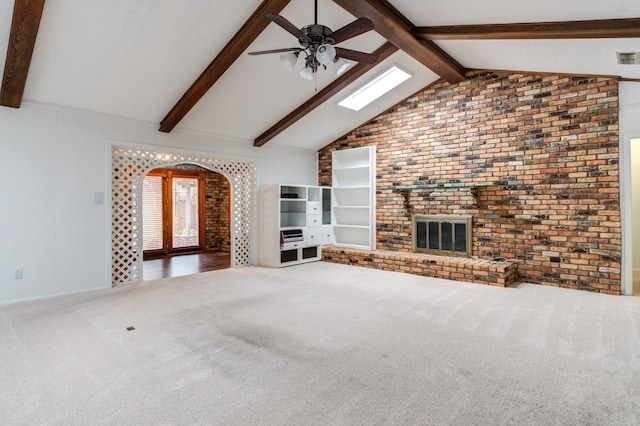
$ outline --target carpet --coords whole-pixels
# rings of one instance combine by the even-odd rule
[[[89,424],[152,425],[214,424],[219,425],[369,425],[374,424],[445,425],[640,425],[640,298],[605,295],[527,284],[505,289],[321,262],[277,269],[250,266],[0,307],[0,425],[85,425]]]

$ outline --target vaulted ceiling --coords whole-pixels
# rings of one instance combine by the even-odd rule
[[[376,65],[359,64],[337,78],[331,66],[318,72],[316,82],[301,79],[296,72],[287,72],[280,64],[278,55],[248,56],[246,52],[298,46],[295,38],[265,17],[267,13],[281,14],[298,28],[314,22],[314,0],[192,0],[184,3],[171,0],[10,0],[0,2],[0,64],[4,70],[0,104],[17,107],[24,101],[78,108],[156,123],[160,131],[168,132],[177,129],[206,133],[258,146],[268,143],[310,149],[320,148],[439,78],[452,82],[464,80],[466,70],[480,69],[617,76],[640,81],[640,65],[618,65],[615,52],[640,51],[640,3],[636,0],[538,0],[524,3],[511,0],[318,0],[318,22],[335,30],[362,16],[371,19],[376,29],[341,43],[340,47],[379,54],[380,59]],[[338,106],[337,102],[394,63],[414,74],[412,78],[357,113]]]

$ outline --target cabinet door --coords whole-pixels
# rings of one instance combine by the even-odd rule
[[[322,225],[332,225],[331,212],[332,192],[332,188],[322,188],[322,205],[321,209],[322,211]]]
[[[322,229],[322,234],[321,243],[324,245],[330,245],[335,244],[335,239],[333,226],[323,226]]]

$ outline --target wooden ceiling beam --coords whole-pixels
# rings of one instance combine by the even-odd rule
[[[15,0],[6,58],[0,94],[0,105],[15,108],[20,107],[24,91],[43,10],[45,0]]]
[[[376,32],[447,81],[451,83],[459,82],[464,80],[465,68],[430,40],[419,40],[414,34],[416,29],[414,25],[386,0],[334,0],[334,2],[356,17],[367,17],[374,23]]]
[[[553,22],[502,24],[418,27],[414,30],[417,38],[430,41],[437,40],[474,40],[497,39],[565,39],[598,38],[635,38],[640,37],[640,18],[631,18],[627,19],[616,19],[600,20]]]
[[[175,127],[207,92],[230,67],[271,22],[267,19],[266,14],[278,14],[291,0],[264,0],[217,56],[189,88],[161,122],[159,131],[170,133]]]
[[[378,60],[376,64],[371,64],[359,63],[348,70],[311,98],[258,137],[254,142],[254,146],[258,147],[262,146],[319,106],[345,88],[367,72],[380,62],[387,58],[399,49],[391,43],[387,42],[375,51],[373,53],[378,56]]]

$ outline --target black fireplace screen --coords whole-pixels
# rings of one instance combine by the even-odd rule
[[[471,244],[471,216],[467,215],[414,215],[413,220],[413,246],[414,252],[421,252],[435,254],[461,256],[469,256]]]

